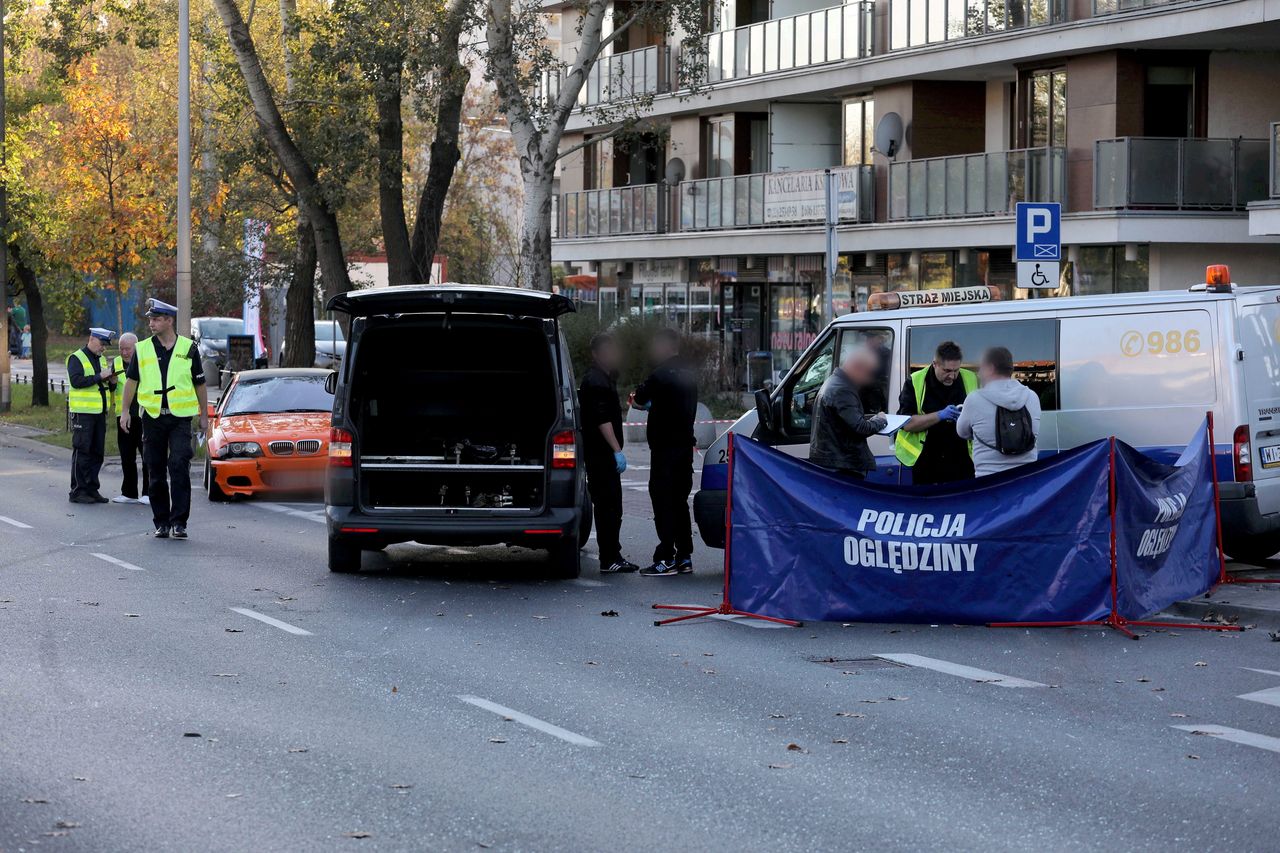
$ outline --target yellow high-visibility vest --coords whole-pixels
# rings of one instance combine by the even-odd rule
[[[157,347],[153,336],[138,343],[135,355],[138,364],[139,376],[137,395],[140,407],[153,418],[160,417],[163,398],[167,389],[168,413],[178,417],[192,417],[199,414],[199,402],[192,379],[190,360],[193,356],[194,344],[189,338],[178,336],[167,368],[168,389],[163,386],[158,360]]]
[[[111,411],[115,414],[120,414],[126,380],[125,371],[126,366],[121,356],[115,356],[111,361],[112,369],[116,379],[116,387],[110,392],[111,400]]]
[[[68,403],[71,413],[96,414],[101,414],[106,411],[100,384],[96,384],[82,388],[70,387],[68,391]],[[72,359],[78,359],[83,368],[85,377],[95,376],[97,372],[93,367],[87,355],[81,350],[76,350],[67,358],[68,374]]]
[[[914,466],[921,454],[927,435],[927,430],[919,432],[908,432],[900,428],[896,433],[895,444],[895,455],[903,465]],[[924,400],[927,372],[932,369],[931,365],[910,374],[915,395],[917,414],[924,414]],[[962,368],[959,374],[967,396],[978,388],[978,378],[973,371]],[[972,456],[972,442],[969,442],[969,451]]]

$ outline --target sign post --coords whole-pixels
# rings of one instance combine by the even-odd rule
[[[1019,202],[1016,206],[1016,224],[1015,259],[1017,263],[1017,287],[1029,289],[1049,289],[1058,287],[1060,279],[1061,247],[1061,204],[1054,202]]]

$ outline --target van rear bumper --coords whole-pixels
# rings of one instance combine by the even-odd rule
[[[1249,537],[1274,533],[1280,530],[1280,514],[1262,514],[1259,510],[1254,483],[1223,483],[1219,486],[1223,533],[1225,538],[1242,537]]]
[[[352,508],[328,505],[325,510],[329,537],[367,550],[404,542],[418,542],[423,544],[468,545],[510,544],[533,548],[546,548],[579,533],[580,511],[576,508],[551,508],[538,515],[512,516],[441,516],[437,517],[407,516],[362,513]]]

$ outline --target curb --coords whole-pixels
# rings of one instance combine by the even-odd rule
[[[0,428],[0,444],[43,454],[58,459],[69,461],[73,457],[70,449],[51,444],[34,439],[16,436]]]
[[[1196,599],[1175,603],[1164,612],[1169,615],[1192,619],[1201,622],[1212,614],[1242,626],[1253,625],[1260,629],[1280,630],[1280,609],[1253,606],[1197,597]],[[1220,621],[1211,617],[1208,622]]]

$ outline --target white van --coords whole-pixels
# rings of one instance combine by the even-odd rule
[[[962,347],[965,365],[973,367],[985,349],[999,344],[1013,351],[1016,376],[1039,395],[1043,411],[1038,451],[1044,456],[1113,435],[1161,461],[1174,461],[1210,410],[1213,414],[1226,552],[1236,558],[1252,562],[1280,552],[1280,286],[1239,288],[1226,284],[1195,286],[1186,291],[989,302],[999,294],[985,287],[878,295],[872,303],[935,305],[851,314],[838,318],[815,340],[771,393],[757,392],[757,409],[744,415],[729,429],[807,459],[813,400],[843,353],[868,341],[884,350],[885,368],[879,391],[892,414],[910,372],[931,363],[937,344],[950,339]],[[722,435],[707,451],[693,511],[703,540],[712,547],[724,547],[728,435]],[[910,469],[896,460],[891,437],[873,436],[869,443],[878,463],[871,482],[910,484]],[[1213,278],[1230,281],[1224,267]]]

